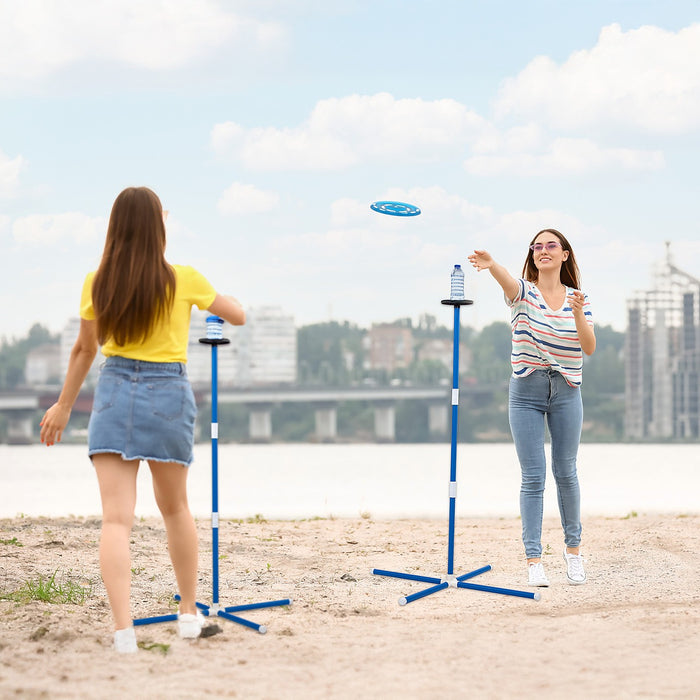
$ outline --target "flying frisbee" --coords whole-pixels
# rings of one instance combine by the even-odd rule
[[[371,209],[379,213],[395,216],[407,217],[421,215],[421,210],[417,207],[413,205],[401,202],[393,201],[378,201],[370,204]]]

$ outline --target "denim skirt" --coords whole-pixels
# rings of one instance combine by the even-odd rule
[[[193,459],[194,432],[196,413],[196,405],[184,363],[156,363],[113,356],[107,358],[100,371],[88,428],[88,447],[90,457],[102,453],[117,453],[125,460],[148,460],[179,463],[188,467]]]

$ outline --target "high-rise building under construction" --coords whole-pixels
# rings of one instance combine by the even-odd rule
[[[651,289],[635,293],[627,302],[628,319],[625,346],[626,396],[625,419],[625,436],[632,439],[691,439],[700,437],[700,280],[676,267],[671,258],[670,243],[666,243],[666,257],[653,269],[653,284]]]

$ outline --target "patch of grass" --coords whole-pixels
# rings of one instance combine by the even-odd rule
[[[243,519],[233,519],[230,521],[240,525],[245,523],[250,524],[263,524],[267,522],[263,515],[258,513],[251,517]]]
[[[638,514],[635,510],[631,511],[625,516],[621,519],[630,519],[638,517]]]
[[[6,594],[0,594],[0,598],[22,603],[37,601],[60,604],[67,604],[82,605],[92,594],[92,586],[82,586],[70,580],[63,581],[58,579],[58,569],[47,577],[40,575],[35,579],[28,579],[20,589]]]
[[[167,644],[157,643],[152,643],[140,642],[136,645],[141,649],[148,651],[157,651],[165,655],[168,653],[171,645]]]
[[[12,539],[6,539],[0,540],[0,544],[7,545],[11,545],[20,547],[25,546],[15,537],[10,538]]]

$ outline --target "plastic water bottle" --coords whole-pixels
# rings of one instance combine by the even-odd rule
[[[461,300],[465,298],[465,290],[464,273],[460,265],[456,264],[451,274],[450,297],[451,300]]]
[[[207,332],[207,339],[214,340],[223,338],[223,319],[215,315],[211,315],[206,318]]]

